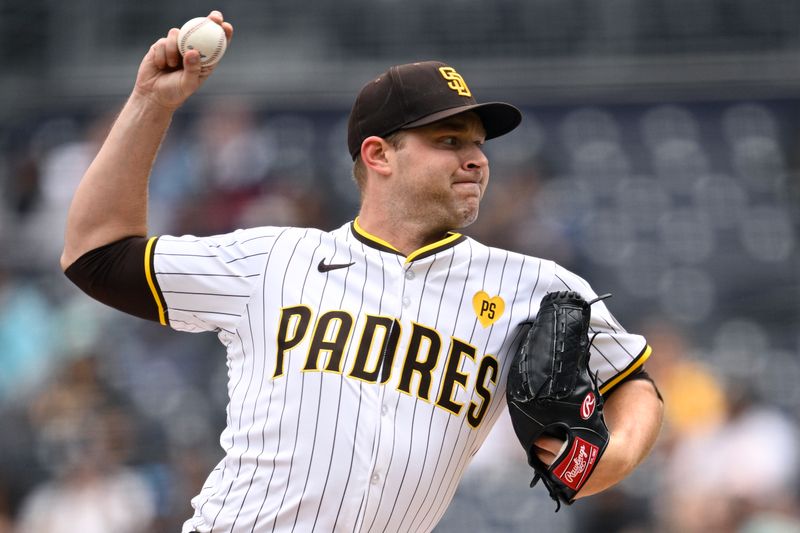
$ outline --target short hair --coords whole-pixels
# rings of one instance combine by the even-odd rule
[[[362,194],[366,183],[366,168],[359,153],[354,161],[353,170],[353,178]],[[402,147],[405,134],[405,130],[399,130],[384,137],[384,140],[397,149]]]

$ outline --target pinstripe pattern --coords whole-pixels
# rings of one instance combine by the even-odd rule
[[[219,440],[226,454],[192,502],[195,512],[182,531],[220,532],[313,531],[430,531],[442,517],[463,473],[505,406],[505,382],[512,356],[521,339],[519,324],[534,317],[546,291],[576,289],[588,299],[597,296],[585,281],[552,262],[489,247],[455,234],[407,259],[348,224],[332,232],[295,228],[256,228],[205,239],[162,237],[156,241],[153,259],[155,280],[166,302],[170,326],[181,331],[215,331],[226,350],[229,370],[227,425]],[[600,301],[593,306],[591,330],[597,332],[591,362],[605,384],[640,364],[646,347],[643,337],[626,333]],[[317,271],[319,262],[352,266],[324,272]],[[374,333],[371,341],[362,338],[368,330]],[[392,363],[384,375],[382,360]],[[503,312],[487,315],[489,306]]]

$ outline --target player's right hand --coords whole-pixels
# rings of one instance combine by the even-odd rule
[[[213,71],[216,66],[201,68],[199,51],[189,50],[182,58],[177,44],[178,28],[171,28],[167,35],[154,43],[140,64],[134,89],[134,93],[141,95],[166,108],[175,109],[184,103],[202,84]],[[233,34],[233,26],[224,20],[222,13],[218,11],[212,11],[207,17],[222,26],[229,43]]]

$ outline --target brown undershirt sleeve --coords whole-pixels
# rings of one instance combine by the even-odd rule
[[[127,237],[115,242],[99,247],[84,254],[65,270],[65,275],[82,290],[94,299],[121,311],[166,325],[167,321],[165,303],[153,271],[153,250],[157,238]]]
[[[645,371],[643,367],[640,368],[624,378],[624,379],[615,385],[605,396],[607,398],[610,396],[618,389],[619,385],[628,381],[639,380],[646,380],[651,382],[654,388],[659,399],[663,402],[663,399],[657,386],[651,376]]]

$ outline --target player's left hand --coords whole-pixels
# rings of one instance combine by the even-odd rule
[[[533,443],[533,449],[540,461],[549,467],[552,464],[561,452],[566,441],[549,436],[541,436]]]
[[[536,474],[531,486],[541,479],[559,509],[561,502],[571,504],[578,493],[592,475],[609,442],[609,431],[603,416],[603,399],[599,391],[597,378],[589,369],[590,346],[589,331],[591,304],[600,298],[588,302],[576,291],[549,292],[543,297],[538,314],[523,338],[512,363],[507,382],[507,399],[513,428],[528,456],[528,461]]]

